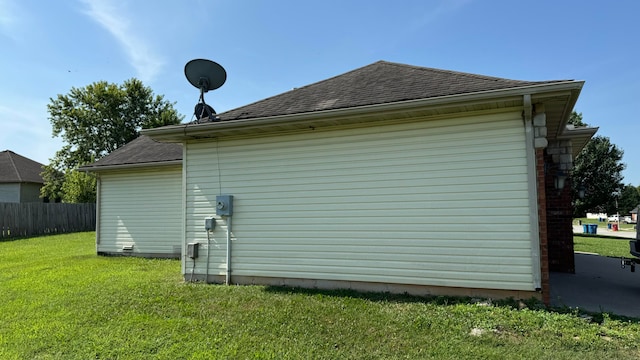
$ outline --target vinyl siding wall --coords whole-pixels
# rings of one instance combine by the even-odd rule
[[[182,172],[180,166],[168,166],[151,169],[133,169],[125,171],[104,172],[100,174],[99,215],[97,252],[109,254],[127,254],[139,256],[178,257],[181,253],[182,233]],[[133,251],[123,251],[123,246],[133,245]]]
[[[232,220],[232,276],[333,280],[531,291],[535,289],[533,275],[539,265],[533,261],[524,127],[520,112],[346,129],[310,129],[304,132],[247,138],[225,139],[188,143],[185,149],[186,185],[186,242],[201,242],[202,246],[199,259],[183,261],[184,276],[203,274],[206,268],[207,238],[204,229],[204,218],[215,214],[215,195],[222,194],[234,195],[234,214]],[[225,275],[225,219],[218,217],[218,226],[211,236],[209,275]]]
[[[20,202],[24,203],[29,202],[43,202],[43,200],[40,196],[40,190],[42,186],[41,184],[29,183],[22,183],[20,189]]]
[[[19,203],[20,201],[20,183],[2,183],[0,186],[0,202],[4,202]]]

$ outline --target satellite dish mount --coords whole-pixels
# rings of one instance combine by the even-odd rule
[[[195,59],[188,62],[185,66],[184,72],[186,77],[191,84],[200,90],[199,102],[195,106],[194,114],[196,117],[196,122],[203,120],[215,121],[219,119],[215,116],[216,112],[213,108],[205,103],[204,94],[210,90],[214,90],[222,86],[226,80],[226,71],[222,66],[212,61],[204,59]]]

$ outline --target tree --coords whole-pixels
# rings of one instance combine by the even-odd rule
[[[568,122],[570,124],[572,124],[577,127],[584,127],[588,126],[587,124],[583,122],[583,117],[582,113],[577,113],[576,111],[572,111],[570,118]]]
[[[162,95],[154,95],[152,90],[139,80],[132,78],[120,85],[99,81],[82,88],[72,88],[69,93],[50,99],[48,110],[54,137],[60,136],[66,144],[55,155],[45,167],[43,173],[44,184],[40,196],[52,199],[61,199],[66,202],[95,202],[95,178],[90,174],[73,173],[77,167],[91,163],[109,154],[114,150],[139,136],[140,129],[181,123],[183,117],[174,108],[174,103],[167,102]]]
[[[622,180],[623,180],[622,172],[626,166],[622,161],[623,151],[610,142],[609,138],[604,136],[595,136],[584,148],[575,160],[571,176],[573,180],[573,196],[575,200],[574,211],[574,216],[582,216],[587,212],[616,212],[616,201],[623,188]],[[569,123],[579,126],[589,126],[581,120],[583,115],[574,111],[570,118]],[[578,195],[581,187],[585,192],[585,197],[581,200]]]
[[[624,186],[620,194],[620,198],[618,202],[618,207],[620,215],[626,215],[630,213],[634,208],[640,204],[640,191],[635,187],[630,184]]]

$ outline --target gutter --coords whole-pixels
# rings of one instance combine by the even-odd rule
[[[520,87],[463,94],[449,95],[445,96],[388,103],[312,112],[232,120],[225,120],[202,124],[186,124],[147,129],[142,129],[141,134],[157,140],[180,141],[195,135],[224,130],[247,129],[254,127],[273,126],[291,124],[299,124],[305,121],[320,120],[330,118],[334,120],[338,117],[361,116],[384,112],[401,111],[406,111],[410,108],[449,106],[460,103],[477,102],[485,101],[489,99],[506,98],[512,97],[519,100],[524,95],[534,96],[551,92],[563,92],[580,90],[585,82],[571,80],[560,82]]]
[[[171,160],[167,161],[163,161],[148,163],[140,163],[118,164],[114,165],[92,166],[84,166],[77,169],[78,171],[89,172],[99,172],[103,171],[116,170],[137,168],[154,167],[163,166],[178,165],[182,165],[182,160]]]

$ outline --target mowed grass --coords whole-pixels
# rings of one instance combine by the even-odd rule
[[[604,256],[611,257],[631,257],[629,241],[633,239],[623,238],[616,238],[592,236],[588,237],[582,236],[574,236],[574,251],[594,253]]]
[[[557,313],[540,308],[530,301],[528,307],[519,307],[517,302],[494,303],[451,298],[423,298],[382,294],[366,294],[344,291],[320,291],[254,286],[227,286],[183,283],[179,261],[96,256],[92,233],[75,234],[35,238],[0,243],[0,359],[430,359],[602,359],[607,358],[630,359],[640,358],[640,323],[633,320],[616,320],[606,315],[597,317],[597,322],[572,313]]]

